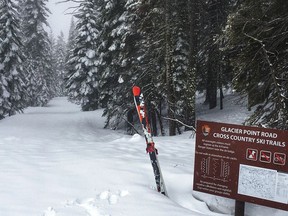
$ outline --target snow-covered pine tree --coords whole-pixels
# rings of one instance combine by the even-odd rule
[[[129,38],[127,18],[127,11],[124,11],[124,7],[125,1],[121,0],[111,0],[109,1],[97,1],[97,7],[99,16],[98,21],[100,31],[97,45],[97,51],[99,58],[98,70],[99,76],[99,84],[100,102],[101,106],[105,108],[104,113],[107,119],[106,123],[106,127],[109,126],[113,128],[117,127],[123,115],[123,111],[132,100],[129,101],[125,100],[126,96],[131,92],[131,85],[127,88],[128,83],[123,84],[122,80],[129,80],[129,71],[127,71],[130,60],[125,56],[128,48],[126,43],[130,38]],[[120,93],[125,91],[126,94],[118,98]],[[135,42],[130,40],[130,44]],[[111,121],[112,117],[115,120]]]
[[[288,19],[287,14],[288,6],[288,2],[284,0],[276,0],[270,1],[266,0],[256,1],[249,0],[243,2],[235,13],[231,14],[229,18],[226,33],[229,43],[229,47],[233,52],[232,60],[234,68],[234,87],[240,92],[248,95],[248,107],[257,106],[254,113],[245,123],[249,124],[288,130],[288,74],[287,69],[288,43],[287,25]]]
[[[21,25],[22,27],[22,31],[24,34],[24,50],[26,54],[26,58],[24,64],[25,71],[26,75],[26,84],[29,96],[29,105],[33,106],[46,105],[49,100],[54,96],[53,85],[54,85],[53,80],[54,75],[51,66],[51,47],[48,35],[44,28],[45,25],[49,27],[47,20],[48,14],[50,12],[46,5],[47,0],[21,0],[22,21]]]
[[[156,123],[157,115],[161,127],[162,123],[160,115],[165,105],[166,92],[165,83],[165,34],[164,28],[165,24],[164,7],[164,1],[152,1],[146,0],[139,2],[135,12],[138,17],[135,24],[133,25],[134,31],[138,32],[140,36],[137,40],[138,51],[137,58],[137,74],[135,84],[141,86],[146,98],[146,103],[148,112],[151,117],[151,126],[155,136],[157,133]],[[161,133],[164,134],[164,130],[161,129]]]
[[[49,36],[47,36],[48,45],[47,52],[47,61],[46,63],[47,73],[45,73],[46,77],[45,77],[48,88],[48,95],[49,99],[48,101],[52,99],[53,97],[58,96],[60,95],[58,87],[57,89],[58,81],[58,74],[55,72],[57,72],[54,68],[54,63],[55,59],[54,54],[54,50],[52,42],[50,40]]]
[[[195,112],[194,108],[195,100],[195,78],[196,68],[195,64],[190,61],[192,57],[192,47],[197,45],[190,40],[192,29],[190,26],[191,19],[190,12],[191,8],[187,1],[179,1],[175,2],[165,1],[159,2],[143,1],[138,12],[142,18],[139,23],[142,40],[142,46],[146,50],[141,57],[141,64],[144,76],[139,77],[139,81],[145,85],[144,92],[148,90],[148,101],[152,102],[151,107],[148,107],[151,116],[153,116],[153,112],[160,113],[169,119],[170,129],[169,134],[173,136],[176,132],[176,121],[179,120],[189,125],[193,126],[195,119]]]
[[[126,30],[123,36],[124,45],[121,51],[120,57],[121,63],[121,67],[120,74],[118,82],[119,84],[115,92],[116,96],[116,103],[112,102],[117,115],[116,120],[112,123],[117,123],[121,121],[119,120],[125,119],[126,123],[127,133],[132,135],[134,132],[133,127],[132,127],[135,114],[135,105],[131,97],[131,86],[135,85],[139,76],[142,72],[142,68],[140,64],[141,60],[144,50],[142,42],[143,38],[140,33],[139,29],[139,25],[141,18],[138,12],[140,9],[141,4],[141,0],[128,0],[125,5],[124,12],[122,17],[125,17],[124,23],[121,25],[127,25]],[[121,92],[126,92],[122,101]],[[122,108],[117,111],[117,106]],[[152,131],[157,133],[157,129]],[[115,124],[111,126],[118,127]]]
[[[195,122],[195,104],[196,82],[197,60],[198,51],[197,32],[199,29],[199,15],[197,9],[198,4],[196,0],[190,1],[166,1],[161,4],[159,2],[156,11],[154,6],[150,11],[150,16],[154,14],[150,22],[153,24],[145,35],[151,35],[148,39],[148,47],[152,48],[151,53],[158,51],[155,55],[158,59],[158,65],[157,76],[158,78],[156,86],[157,91],[162,91],[162,96],[161,101],[155,101],[165,106],[167,111],[165,111],[162,106],[162,115],[169,118],[169,134],[174,136],[177,128],[180,133],[179,126],[183,124],[175,124],[179,120],[185,124],[185,125],[194,126]],[[155,34],[150,34],[153,30]],[[157,34],[157,37],[152,36]],[[165,59],[160,59],[164,57],[165,55]],[[186,127],[188,130],[190,127]]]
[[[94,110],[99,107],[99,92],[98,87],[99,83],[98,62],[99,57],[97,53],[97,46],[99,33],[97,21],[98,20],[95,2],[94,0],[88,0],[81,3],[78,11],[75,16],[78,20],[77,21],[76,28],[78,35],[77,35],[75,47],[71,56],[68,62],[71,66],[69,71],[67,77],[66,87],[68,88],[68,94],[70,99],[79,103],[80,103],[83,111]]]
[[[64,79],[65,91],[65,95],[68,95],[69,90],[68,89],[66,85],[67,83],[68,78],[68,74],[73,72],[75,67],[75,61],[73,65],[71,61],[70,63],[69,60],[72,58],[74,49],[76,45],[77,33],[76,25],[74,21],[74,15],[71,19],[70,27],[69,30],[68,39],[66,44],[66,48],[65,65],[65,71],[66,73]]]
[[[66,70],[65,59],[67,55],[66,52],[66,48],[67,48],[63,32],[61,31],[60,35],[57,38],[56,43],[54,49],[53,55],[55,59],[55,66],[56,64],[55,70],[55,74],[57,93],[58,96],[64,96],[65,94],[65,85],[64,81],[66,74]]]
[[[235,4],[235,0],[222,1],[224,0],[210,0],[203,3],[198,4],[200,17],[200,25],[201,31],[198,32],[199,50],[199,68],[197,73],[198,85],[198,90],[202,91],[205,90],[206,92],[206,97],[205,104],[208,104],[210,109],[216,108],[217,104],[217,91],[220,90],[220,95],[222,91],[222,86],[226,86],[231,83],[232,76],[231,75],[231,70],[228,71],[229,60],[228,53],[224,54],[223,49],[224,44],[222,35],[221,35],[226,23],[228,13],[232,10],[231,6]],[[220,109],[222,106],[220,103]]]
[[[0,119],[1,119],[8,115],[12,115],[22,110],[25,106],[25,87],[22,79],[23,77],[22,63],[23,55],[22,51],[21,34],[19,28],[19,24],[20,18],[17,9],[17,5],[11,0],[2,0],[0,3]]]
[[[67,48],[66,48],[69,52],[73,53],[72,52],[75,47],[76,40],[77,36],[77,32],[76,25],[74,20],[74,16],[72,16],[70,24],[68,39],[67,44],[66,43]]]
[[[56,73],[57,69],[57,62],[55,53],[56,51],[56,40],[54,36],[52,29],[49,34],[49,40],[50,48],[51,52],[49,58],[51,62],[51,69],[53,72],[54,76],[52,77],[54,85],[53,88],[53,92],[55,92],[55,96],[59,96],[59,92],[60,92],[59,86],[57,82],[57,77]]]
[[[66,45],[66,58],[65,56],[66,71],[69,71],[71,68],[72,67],[73,69],[73,65],[68,64],[69,59],[70,59],[73,54],[73,51],[75,47],[76,43],[77,32],[76,25],[74,19],[74,15],[71,19],[71,20],[69,31],[68,38]]]
[[[120,69],[119,54],[121,49],[122,43],[122,38],[123,30],[125,30],[122,26],[123,20],[120,20],[121,15],[123,14],[124,4],[124,0],[111,0],[107,1],[100,1],[99,8],[99,18],[101,27],[101,31],[99,39],[102,42],[98,48],[98,52],[100,57],[99,62],[99,68],[101,76],[99,85],[100,89],[100,101],[102,106],[107,108],[104,114],[109,116],[110,109],[109,106],[114,98],[113,99],[114,91],[114,87],[117,85],[119,77],[119,67]],[[108,122],[110,121],[110,117],[107,118]]]
[[[172,52],[172,61],[171,65],[173,73],[173,85],[175,97],[175,110],[174,117],[187,125],[195,126],[195,109],[196,79],[196,64],[195,55],[197,55],[197,40],[190,40],[196,37],[192,34],[197,31],[197,25],[191,29],[191,22],[197,21],[197,10],[195,10],[197,4],[193,4],[193,6],[190,6],[195,0],[188,2],[185,0],[179,0],[172,5],[172,17],[171,30]],[[196,54],[192,54],[192,49],[196,50]],[[191,63],[192,58],[194,62]],[[193,18],[191,17],[193,12]]]
[[[134,11],[136,10],[139,4],[139,0],[131,0],[126,2],[122,1],[112,1],[104,3],[101,8],[102,19],[101,23],[103,27],[102,35],[101,39],[104,43],[101,44],[99,52],[105,57],[101,59],[102,77],[100,82],[101,90],[101,100],[105,106],[104,113],[106,117],[106,126],[114,129],[118,127],[119,123],[125,119],[127,115],[131,117],[131,110],[134,109],[133,101],[131,97],[131,88],[135,80],[135,75],[137,72],[137,59],[139,48],[136,43],[139,41],[139,35],[136,30],[132,27],[135,23],[137,16]],[[105,25],[105,23],[109,23],[109,25]]]

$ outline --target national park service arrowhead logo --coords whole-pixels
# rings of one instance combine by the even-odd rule
[[[204,136],[208,136],[210,134],[211,130],[212,129],[208,126],[210,125],[203,125],[202,128],[202,132]]]

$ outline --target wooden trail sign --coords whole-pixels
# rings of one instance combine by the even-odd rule
[[[250,127],[237,125],[203,121],[198,121],[197,125],[195,153],[195,160],[194,179],[193,190],[198,191],[230,198],[240,201],[263,205],[288,211],[288,165],[287,161],[288,147],[288,131],[254,127]]]

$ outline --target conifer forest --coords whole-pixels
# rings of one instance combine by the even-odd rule
[[[168,135],[174,135],[195,125],[196,115],[195,102],[197,94],[205,93],[205,103],[211,109],[225,109],[223,90],[229,88],[241,95],[248,100],[248,109],[254,112],[244,124],[288,130],[288,0],[282,0],[109,0],[62,0],[66,2],[77,2],[79,7],[71,9],[72,17],[68,40],[61,34],[56,36],[49,31],[47,19],[50,13],[46,5],[47,0],[0,0],[0,119],[22,112],[27,106],[45,106],[53,97],[66,96],[69,100],[81,105],[82,111],[90,111],[103,108],[106,119],[105,127],[113,129],[125,125],[129,133],[133,133],[133,122],[137,121],[135,108],[131,91],[133,85],[140,85],[144,93],[154,134],[164,134],[164,125],[168,125]]]

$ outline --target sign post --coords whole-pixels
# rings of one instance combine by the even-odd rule
[[[245,214],[244,215],[245,211],[245,202],[236,200],[235,203],[235,216],[244,216]]]
[[[287,161],[288,147],[288,131],[284,131],[272,129],[252,127],[203,121],[198,121],[197,125],[195,155],[194,183],[193,188],[194,190],[237,200],[236,207],[240,210],[234,211],[237,216],[244,215],[244,202],[248,202],[284,210],[288,211],[288,165]]]

